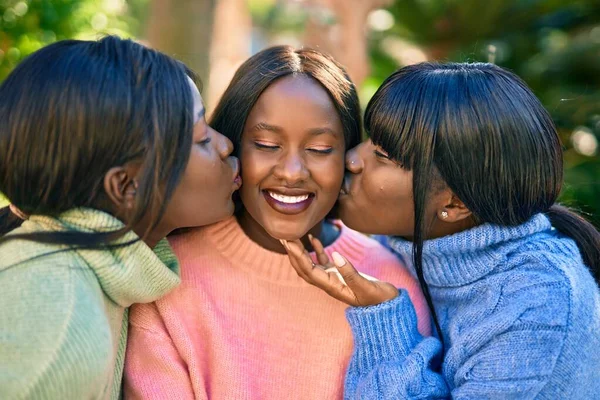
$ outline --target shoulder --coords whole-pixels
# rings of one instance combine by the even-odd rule
[[[564,296],[568,296],[572,291],[583,287],[596,291],[597,287],[588,269],[584,264],[576,244],[573,240],[557,235],[543,235],[534,240],[530,240],[522,243],[506,254],[504,261],[504,268],[506,277],[503,287],[510,292],[531,291],[534,287],[544,288],[553,287],[560,291]]]
[[[497,272],[488,278],[488,285],[493,285],[489,289],[497,294],[497,303],[494,309],[496,315],[502,314],[514,319],[515,326],[525,325],[537,329],[550,329],[563,331],[564,335],[574,329],[578,329],[583,324],[582,315],[589,314],[600,305],[599,301],[598,286],[582,261],[575,243],[567,238],[545,234],[535,240],[526,241],[507,253]]]
[[[0,332],[0,357],[11,366],[11,375],[0,374],[2,394],[16,397],[56,395],[68,393],[88,396],[88,388],[100,389],[102,380],[111,369],[112,342],[110,330],[103,302],[102,292],[92,272],[69,257],[62,257],[51,264],[41,259],[0,272],[0,285],[4,288],[0,300],[0,318],[3,322]],[[72,369],[74,360],[78,360],[76,372]]]

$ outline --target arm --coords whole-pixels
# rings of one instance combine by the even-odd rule
[[[530,399],[536,397],[553,376],[556,363],[561,353],[566,334],[566,301],[560,300],[561,287],[548,282],[548,286],[539,286],[534,289],[530,286],[511,293],[511,287],[503,287],[506,297],[494,312],[479,319],[454,338],[454,342],[444,355],[444,367],[441,373],[438,367],[441,355],[441,345],[436,338],[421,338],[417,333],[414,313],[406,296],[402,294],[396,299],[373,307],[351,308],[346,313],[355,337],[355,350],[349,368],[345,387],[347,399],[377,398],[382,399],[420,398],[487,399]]]
[[[449,397],[448,386],[438,371],[441,352],[441,343],[434,337],[422,337],[417,329],[417,318],[409,297],[405,291],[401,291],[396,299],[375,306],[349,308],[346,313],[354,336],[355,348],[346,376],[345,389],[345,399],[364,399],[368,398],[387,399],[428,399]]]
[[[81,268],[74,264],[66,266],[60,264],[70,260],[62,259],[41,258],[38,263],[19,265],[0,271],[0,369],[0,398],[54,398],[58,399],[93,398],[107,390],[106,385],[113,373],[111,334],[99,288],[90,284],[94,279],[86,279]]]
[[[335,266],[345,283],[312,262],[297,244],[287,242],[286,247],[292,264],[302,278],[336,298],[355,307],[346,311],[355,339],[355,350],[350,363],[345,384],[345,399],[375,398],[380,399],[435,398],[475,399],[535,398],[551,379],[566,336],[570,296],[567,285],[555,277],[537,273],[534,265],[528,274],[525,266],[511,279],[502,279],[499,295],[476,316],[470,315],[471,322],[462,324],[459,332],[455,330],[451,346],[442,354],[440,341],[433,337],[423,338],[418,332],[415,311],[404,289],[395,298],[384,283],[375,284],[361,276],[348,261],[339,255],[333,255]],[[443,369],[438,368],[443,357]],[[480,302],[485,303],[483,295]]]
[[[124,391],[126,399],[170,399],[177,400],[194,399],[194,392],[186,363],[181,357],[162,320],[155,303],[132,305],[124,374]]]

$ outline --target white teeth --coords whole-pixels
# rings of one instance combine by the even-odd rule
[[[306,200],[309,196],[308,194],[299,196],[288,196],[269,191],[269,195],[276,200],[284,203],[293,204],[301,202]]]

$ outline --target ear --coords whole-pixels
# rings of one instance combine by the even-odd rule
[[[120,166],[111,168],[106,174],[104,178],[104,189],[109,200],[117,215],[126,215],[132,211],[135,207],[135,197],[136,199],[138,185],[135,176],[137,171],[130,166]]]
[[[448,189],[444,197],[444,201],[442,202],[441,207],[438,207],[437,214],[438,219],[444,222],[451,223],[455,223],[466,219],[472,216],[472,213],[460,199],[453,193]]]

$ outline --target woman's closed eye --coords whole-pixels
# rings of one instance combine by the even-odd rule
[[[389,160],[389,155],[377,149],[373,150],[374,155],[378,158],[383,159]]]
[[[319,154],[323,155],[332,153],[333,151],[333,147],[327,146],[315,146],[307,148],[307,150],[313,153]]]
[[[280,146],[274,143],[269,142],[255,141],[254,140],[254,144],[256,148],[264,150],[276,150],[280,148]]]
[[[197,142],[197,144],[201,146],[205,146],[209,144],[211,141],[212,140],[210,136],[205,136],[205,137]]]

